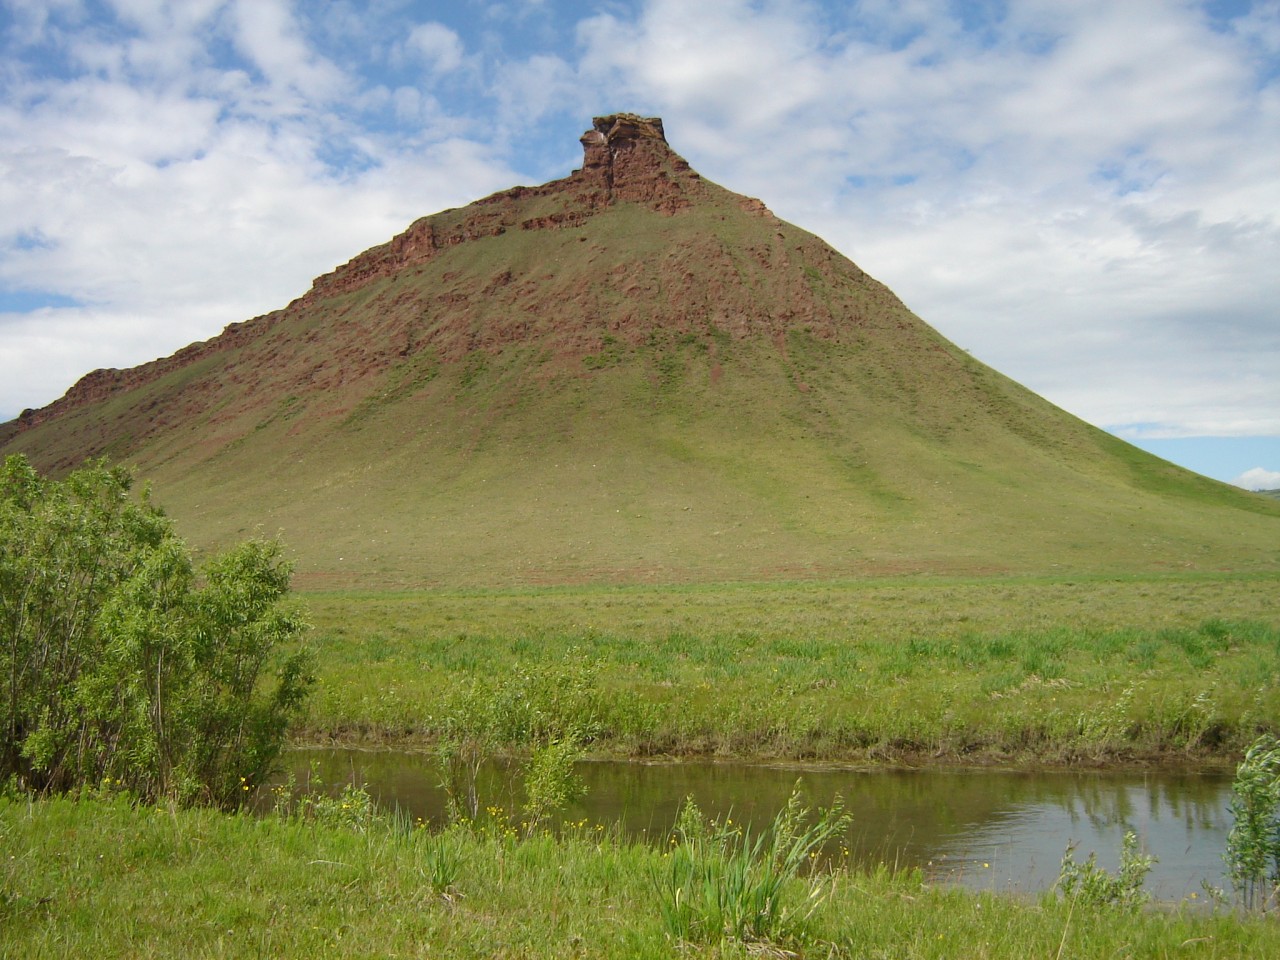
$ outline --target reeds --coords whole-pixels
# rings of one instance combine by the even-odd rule
[[[732,820],[706,822],[691,796],[685,800],[672,840],[672,847],[653,876],[653,885],[664,927],[676,942],[715,943],[726,941],[783,943],[802,938],[802,926],[827,899],[830,877],[816,871],[801,879],[801,871],[812,866],[825,844],[843,832],[850,821],[838,804],[821,812],[812,824],[798,791],[794,792],[769,827],[755,835],[733,825]]]

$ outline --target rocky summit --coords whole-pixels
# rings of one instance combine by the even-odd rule
[[[821,240],[773,216],[763,203],[708,182],[669,146],[661,119],[622,113],[597,118],[582,137],[582,168],[542,186],[516,188],[414,221],[404,232],[319,278],[293,303],[139,368],[90,372],[55,403],[0,427],[0,446],[56,473],[100,454],[137,465],[194,545],[212,548],[253,533],[280,536],[297,556],[300,582],[315,585],[496,585],[516,583],[679,581],[945,573],[1274,568],[1280,560],[1280,505],[1182,471],[1088,426],[971,358],[927,326],[885,288]]]

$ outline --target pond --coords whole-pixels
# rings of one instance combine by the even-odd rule
[[[630,835],[665,842],[684,797],[692,796],[707,816],[727,817],[758,829],[772,819],[798,784],[810,806],[829,806],[839,795],[853,820],[846,843],[857,861],[921,868],[930,879],[977,889],[1030,892],[1048,889],[1057,878],[1064,850],[1074,842],[1077,863],[1096,851],[1099,865],[1115,871],[1125,830],[1135,831],[1143,851],[1158,857],[1145,888],[1161,901],[1204,900],[1203,882],[1230,890],[1221,856],[1231,824],[1229,775],[1161,769],[1135,772],[986,769],[867,770],[711,762],[650,763],[586,761],[577,767],[587,786],[586,797],[566,812],[566,819],[620,825]],[[347,783],[364,783],[379,805],[434,823],[443,820],[444,797],[432,756],[411,751],[301,750],[290,752],[285,762],[301,783],[313,771],[331,791]],[[505,809],[518,809],[520,797],[501,769],[490,771],[483,795]]]

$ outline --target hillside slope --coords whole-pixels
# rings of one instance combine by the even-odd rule
[[[820,240],[696,174],[666,143],[660,121],[621,115],[599,118],[584,138],[584,168],[539,188],[520,187],[414,222],[406,232],[323,277],[287,308],[227,329],[221,336],[131,371],[95,371],[54,404],[0,427],[0,446],[55,472],[102,453],[137,465],[193,544],[208,548],[251,533],[279,534],[298,555],[302,583],[380,585],[727,579],[935,572],[960,573],[1275,567],[1280,564],[1280,505],[1205,479],[1156,459],[1077,420],[966,355],[910,313],[894,295]]]

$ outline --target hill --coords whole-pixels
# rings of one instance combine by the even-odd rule
[[[279,534],[298,555],[300,582],[317,586],[689,581],[933,572],[961,574],[1176,569],[1273,569],[1280,565],[1280,505],[1179,469],[1083,423],[966,355],[917,318],[887,289],[819,239],[701,177],[668,146],[660,121],[622,114],[599,118],[583,138],[583,168],[541,187],[519,187],[415,221],[403,234],[317,279],[307,293],[283,309],[227,328],[220,336],[132,370],[95,370],[53,404],[0,427],[0,452],[25,452],[40,468],[59,472],[98,454],[135,464],[194,545],[211,548],[252,533]]]

